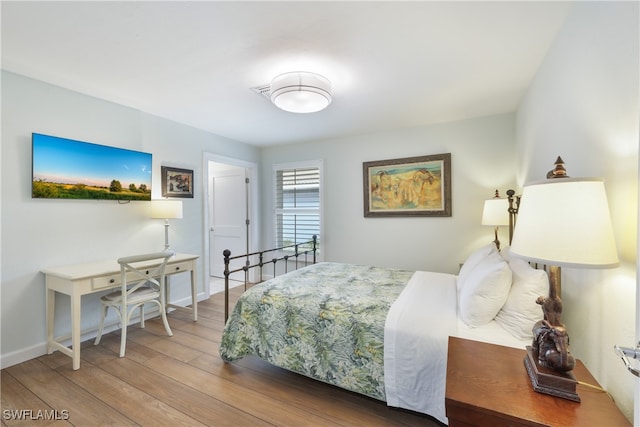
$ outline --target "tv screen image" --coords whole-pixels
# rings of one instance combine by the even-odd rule
[[[32,133],[32,198],[76,199],[129,200],[151,201],[152,163],[152,155],[148,153],[96,144],[41,134]]]

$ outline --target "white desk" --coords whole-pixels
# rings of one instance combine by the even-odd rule
[[[105,261],[48,268],[41,270],[45,274],[46,292],[47,336],[47,351],[49,355],[56,349],[69,356],[73,359],[73,369],[78,370],[80,365],[81,309],[81,296],[88,294],[100,292],[121,286],[121,279],[120,266],[115,259]],[[167,280],[166,289],[167,297],[166,301],[169,301],[170,284],[170,275],[186,272],[190,272],[191,280],[192,308],[178,306],[167,303],[167,307],[188,311],[192,313],[194,321],[197,321],[197,305],[196,272],[198,255],[178,253],[168,261],[166,269]],[[67,347],[60,342],[63,338],[54,338],[54,318],[56,291],[70,296],[71,323],[71,348]],[[149,268],[153,267],[155,263],[150,263]],[[137,265],[146,265],[141,263]]]

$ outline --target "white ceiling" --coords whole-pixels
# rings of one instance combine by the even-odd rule
[[[515,110],[563,23],[571,4],[564,2],[454,2],[367,2],[363,1],[279,2],[202,1],[196,2],[14,2],[2,1],[2,69],[14,72],[258,146],[324,139],[516,111]],[[249,88],[268,83],[276,74],[303,69],[323,74],[333,82],[334,102],[323,112],[302,115],[281,111]]]

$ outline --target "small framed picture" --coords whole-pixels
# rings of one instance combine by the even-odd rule
[[[369,162],[363,162],[364,194],[364,217],[421,216],[439,216],[448,217],[452,216],[451,199],[451,153]]]
[[[165,166],[161,166],[161,174],[162,196],[165,197],[188,198],[194,198],[193,183],[193,170],[183,169]]]

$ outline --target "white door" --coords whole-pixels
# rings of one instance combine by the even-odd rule
[[[224,264],[223,251],[228,248],[233,256],[248,252],[247,224],[248,220],[248,189],[247,172],[245,168],[226,165],[222,167],[213,169],[211,206],[209,211],[211,215],[210,222],[210,275],[216,277],[224,277]],[[244,280],[243,272],[239,272],[229,277],[238,280]],[[243,261],[239,260],[229,266],[232,270],[242,266]]]

